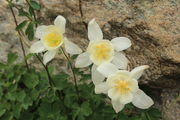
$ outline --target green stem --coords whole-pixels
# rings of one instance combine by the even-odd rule
[[[36,54],[36,56],[46,71],[48,78],[50,86],[54,86],[54,83],[51,76],[47,66],[44,64],[40,57]]]
[[[23,44],[22,39],[20,36],[21,36],[20,31],[17,31],[18,33],[21,46],[23,53],[25,63],[28,70],[29,70],[29,68],[27,60],[25,59],[26,57],[25,49]],[[13,9],[11,6],[9,1],[7,0],[8,4],[9,2],[9,7],[13,17],[16,27],[18,26],[17,20]]]
[[[151,119],[148,113],[145,112],[146,117],[148,120],[152,120]]]
[[[75,85],[76,95],[77,93],[78,100],[80,100],[79,92],[77,84],[77,80],[75,74],[73,70],[73,67],[70,59],[66,53],[65,52],[63,48],[61,46],[61,50],[68,62],[70,66],[71,72],[72,72]]]
[[[37,21],[36,15],[33,9],[32,12],[35,22],[36,21]],[[30,1],[26,0],[26,2],[29,6],[30,7],[31,7],[29,2]],[[37,24],[34,25],[37,27]]]
[[[82,6],[82,2],[83,1],[79,0],[79,10],[81,17],[82,22],[84,25],[87,31],[88,28],[87,23],[83,21],[83,17],[84,15],[83,16]]]
[[[51,88],[52,88],[56,85],[55,84],[52,78],[48,69],[48,66],[44,64],[40,57],[36,54],[36,56],[40,62],[43,66],[46,71],[46,72],[48,76],[48,81]],[[58,90],[56,90],[57,95],[61,100],[62,98],[62,92]]]
[[[40,57],[36,54],[36,56],[40,62],[43,66],[46,71],[48,78],[49,84],[51,87],[52,89],[54,85],[55,87],[55,83],[53,81],[47,66],[44,64]],[[18,33],[20,40],[21,45],[24,57],[24,58],[26,65],[26,66],[29,71],[29,65],[28,67],[27,60],[25,58],[26,54],[25,53],[24,45],[23,44],[23,40],[21,36],[21,32],[23,31],[18,31]],[[16,24],[16,28],[18,25],[17,20],[14,12],[13,9],[10,4],[11,4],[10,1],[7,0],[7,1],[9,4],[9,6],[13,16],[15,24]],[[58,95],[58,96],[61,100],[62,97],[60,96],[62,95],[61,91],[56,91]],[[28,47],[30,46],[28,45],[27,45]],[[35,17],[35,14],[34,15]]]

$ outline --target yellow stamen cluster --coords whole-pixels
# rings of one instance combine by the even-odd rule
[[[96,64],[101,64],[103,62],[109,62],[111,61],[114,54],[114,50],[110,42],[108,41],[102,40],[104,41],[98,41],[97,43],[93,43],[89,46],[89,50],[88,48],[92,61]]]
[[[131,91],[131,88],[128,86],[130,86],[128,82],[129,81],[123,80],[119,80],[115,82],[115,86],[114,86],[121,94],[125,94]]]
[[[109,52],[111,51],[111,48],[108,48],[110,47],[105,44],[101,43],[102,44],[97,44],[95,47],[95,55],[94,53],[95,58],[101,60],[105,60],[109,58],[110,56]]]
[[[46,42],[47,46],[52,47],[56,47],[62,42],[62,38],[61,34],[55,33],[48,33],[45,37],[45,44]]]

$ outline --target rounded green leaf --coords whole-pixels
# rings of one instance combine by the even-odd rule
[[[31,0],[30,2],[30,6],[34,9],[36,10],[40,10],[41,7],[40,4],[35,1]]]

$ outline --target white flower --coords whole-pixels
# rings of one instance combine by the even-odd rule
[[[111,41],[103,39],[103,34],[99,26],[96,22],[94,18],[93,20],[90,21],[88,25],[88,37],[90,41],[89,45],[88,46],[87,51],[79,55],[77,58],[75,65],[77,68],[81,68],[86,67],[93,63],[94,63],[93,67],[92,68],[92,80],[95,85],[95,86],[99,84],[104,80],[104,76],[103,76],[95,69],[103,63],[106,62],[111,62],[119,68],[121,69],[125,69],[127,68],[128,60],[124,54],[121,51],[126,49],[130,47],[131,46],[131,42],[128,38],[124,37],[118,37],[111,40]]]
[[[43,63],[46,64],[54,58],[57,52],[59,47],[64,43],[65,51],[71,54],[80,54],[82,51],[79,47],[70,41],[65,37],[64,38],[65,28],[66,20],[63,16],[59,15],[59,17],[58,15],[54,21],[54,25],[43,25],[38,27],[35,34],[35,38],[36,37],[41,40],[36,42],[30,48],[31,53],[37,53],[45,51],[48,51],[44,54],[43,59]]]
[[[135,68],[130,72],[126,70],[118,70],[118,68],[112,64],[110,63],[103,63],[97,70],[101,73],[106,77],[107,77],[107,81],[100,84],[96,87],[96,88],[97,93],[107,93],[111,100],[113,107],[117,113],[121,110],[123,109],[124,105],[129,103],[131,102],[137,107],[142,109],[146,109],[153,105],[154,103],[152,99],[148,96],[141,90],[139,88],[138,84],[138,80],[141,76],[142,75],[144,70],[150,67],[146,65],[140,66]]]

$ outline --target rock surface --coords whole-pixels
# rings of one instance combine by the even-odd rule
[[[101,27],[104,34],[104,38],[111,40],[113,38],[119,36],[123,36],[127,37],[132,40],[132,47],[125,52],[130,61],[130,67],[131,69],[136,66],[146,64],[150,65],[150,69],[146,73],[141,79],[140,82],[141,84],[149,86],[152,90],[156,91],[158,89],[161,96],[155,96],[158,101],[162,107],[163,116],[163,120],[177,120],[180,115],[180,106],[179,102],[177,98],[180,92],[180,86],[179,82],[180,78],[180,12],[180,0],[81,0],[81,2],[78,0],[40,0],[42,7],[41,11],[37,13],[38,19],[42,21],[44,25],[45,24],[51,24],[56,16],[60,14],[67,18],[67,37],[79,45],[84,51],[88,44],[87,35],[87,29],[86,31],[87,24],[92,18],[96,18],[96,20]],[[5,60],[5,57],[9,51],[15,51],[22,55],[22,54],[14,27],[13,19],[5,1],[0,5],[0,23],[0,61]],[[23,4],[23,2],[19,4]]]

